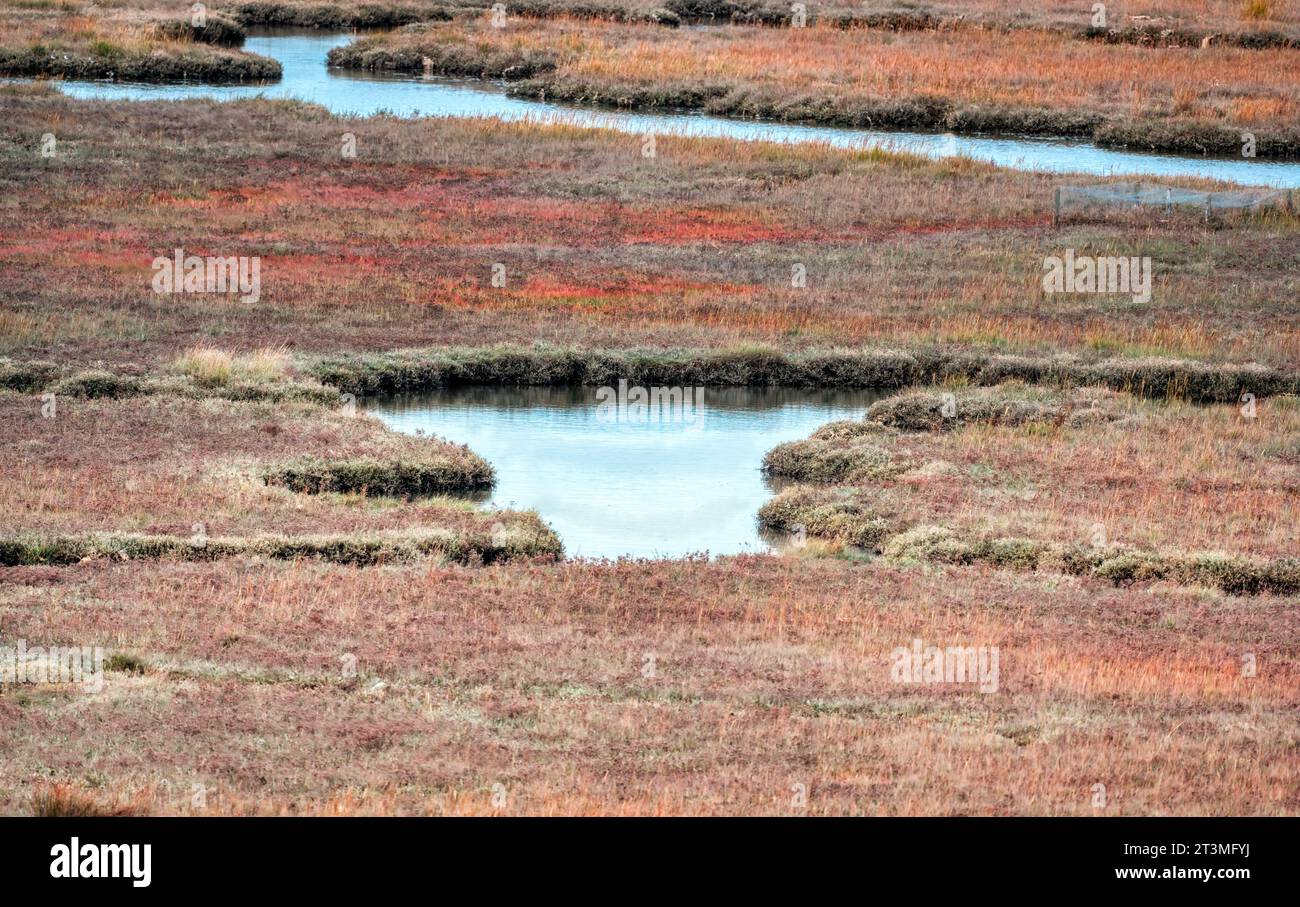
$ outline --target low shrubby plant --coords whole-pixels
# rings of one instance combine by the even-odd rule
[[[801,482],[857,484],[894,476],[909,469],[908,464],[896,457],[892,449],[892,433],[877,423],[841,421],[823,426],[808,439],[781,444],[769,451],[764,459],[763,470],[769,475]]]
[[[389,459],[365,458],[328,460],[308,457],[269,469],[262,475],[265,483],[304,493],[362,493],[373,496],[414,497],[457,491],[487,490],[494,484],[495,476],[491,465],[465,447],[447,444],[422,459]]]
[[[892,510],[855,489],[797,486],[780,493],[762,507],[758,515],[759,523],[770,530],[829,539],[872,551],[877,550],[890,535],[898,530],[897,520]]]

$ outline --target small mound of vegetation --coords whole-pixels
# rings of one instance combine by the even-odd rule
[[[821,488],[799,486],[780,493],[762,507],[757,515],[760,525],[780,532],[799,533],[840,542],[874,551],[879,549],[886,539],[899,529],[896,514],[879,500],[868,500],[865,494],[857,489]]]
[[[1065,398],[1013,387],[997,387],[989,389],[962,390],[958,392],[920,391],[898,394],[876,402],[868,409],[867,419],[904,431],[931,431],[952,429],[971,424],[1014,426],[1030,424],[1051,424],[1075,427],[1111,418],[1095,399],[1084,396]]]
[[[199,346],[189,349],[173,362],[173,367],[179,372],[192,378],[201,386],[224,386],[239,378],[262,381],[278,380],[287,377],[289,366],[289,356],[282,350],[265,349],[242,355],[237,355],[212,347]]]
[[[190,41],[225,47],[241,47],[246,39],[246,31],[237,21],[216,13],[208,13],[202,27],[195,27],[190,19],[174,19],[155,24],[150,31],[152,36],[159,39],[175,41],[179,40]]]
[[[425,39],[426,31],[418,26],[408,26],[393,34],[362,38],[348,45],[332,49],[327,56],[328,66],[374,71],[421,72],[445,76],[497,79],[526,79],[556,69],[556,59],[548,53],[517,48],[489,51],[482,48],[442,43],[435,38]]]
[[[263,476],[265,483],[303,493],[361,493],[373,496],[412,497],[433,495],[448,492],[486,490],[495,483],[495,475],[491,465],[466,447],[446,444],[441,451],[422,460],[361,458],[340,460],[327,460],[309,457],[268,470]]]
[[[839,421],[823,426],[808,439],[781,444],[769,451],[763,461],[764,472],[770,475],[808,483],[862,483],[891,477],[906,471],[908,465],[896,459],[891,449],[892,432],[881,425],[867,422]]]
[[[143,393],[141,381],[137,378],[115,374],[106,370],[94,369],[76,373],[55,383],[49,390],[57,396],[66,396],[86,398],[104,398],[117,399],[139,395]]]
[[[15,362],[7,358],[0,358],[0,388],[23,393],[34,393],[44,389],[60,374],[60,369],[52,363],[34,360],[25,362]]]

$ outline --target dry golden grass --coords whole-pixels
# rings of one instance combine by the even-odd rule
[[[1294,603],[1264,598],[1244,602],[1176,589],[1112,589],[1075,580],[968,569],[921,570],[765,557],[706,562],[463,569],[322,567],[317,565],[149,564],[15,571],[0,589],[0,613],[13,634],[41,640],[103,639],[147,664],[144,674],[109,673],[102,695],[10,693],[0,697],[4,739],[0,789],[20,799],[37,773],[69,783],[98,778],[119,790],[151,792],[157,813],[191,813],[190,786],[204,784],[209,813],[655,814],[1093,814],[1093,784],[1106,785],[1109,814],[1274,814],[1298,809],[1293,715],[1296,705]],[[961,685],[901,685],[890,680],[890,652],[916,638],[937,645],[988,645],[1000,648],[1000,689],[989,695]],[[343,655],[356,656],[357,677],[342,674]],[[807,786],[806,809],[792,802],[796,784]],[[1255,656],[1256,676],[1242,675],[1246,654]],[[653,676],[642,674],[646,652],[655,655]],[[94,738],[94,760],[74,756]]]
[[[228,351],[209,346],[196,346],[182,353],[173,363],[173,369],[193,378],[202,385],[217,386],[229,384],[234,380],[270,381],[285,378],[290,368],[290,356],[284,347],[274,349],[264,348],[244,354],[233,355]]]
[[[1293,50],[1258,50],[1224,47],[1169,49],[1158,52],[1139,46],[1080,41],[1066,34],[1036,30],[897,33],[812,26],[802,29],[737,28],[671,31],[648,25],[559,20],[520,20],[503,29],[492,28],[485,18],[438,25],[427,31],[394,34],[382,39],[383,46],[395,50],[423,45],[461,44],[480,53],[549,54],[559,66],[554,78],[601,88],[607,98],[629,89],[659,89],[666,98],[717,84],[786,102],[810,95],[847,106],[856,99],[904,99],[939,97],[963,105],[999,105],[1158,119],[1176,115],[1253,127],[1291,127],[1300,113],[1300,77]]]

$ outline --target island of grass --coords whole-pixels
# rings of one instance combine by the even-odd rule
[[[330,66],[509,80],[511,93],[523,97],[643,110],[680,109],[712,114],[854,128],[999,133],[1086,138],[1106,146],[1200,154],[1241,154],[1244,131],[1254,136],[1254,154],[1275,159],[1300,157],[1300,83],[1297,48],[1283,45],[1257,50],[1213,44],[1155,52],[1139,44],[1081,41],[1068,34],[1040,29],[936,31],[846,30],[829,26],[786,29],[740,27],[724,30],[669,31],[646,24],[523,19],[498,29],[486,19],[462,18],[447,23],[419,22],[388,33],[362,37],[329,53]],[[1143,92],[1135,94],[1128,73],[1143,72]],[[1228,94],[1212,86],[1232,86]]]
[[[8,3],[0,6],[0,74],[9,76],[158,83],[191,82],[222,84],[278,82],[283,70],[277,61],[239,49],[245,41],[245,30],[235,20],[216,14],[206,15],[196,27],[192,18],[179,18],[160,12],[140,12],[128,8],[104,14],[97,7],[94,15],[74,15],[70,8],[56,11]]]

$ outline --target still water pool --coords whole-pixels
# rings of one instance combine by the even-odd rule
[[[784,389],[708,389],[700,410],[651,406],[645,421],[637,421],[634,408],[621,417],[598,402],[596,387],[530,388],[462,387],[420,395],[372,400],[367,409],[394,430],[413,434],[419,431],[467,444],[497,469],[497,487],[481,499],[492,506],[535,509],[557,531],[570,557],[675,557],[706,552],[712,555],[768,551],[784,540],[760,533],[755,513],[774,492],[761,473],[762,456],[776,444],[805,437],[825,423],[837,419],[859,419],[879,394],[867,391],[823,391]]]

